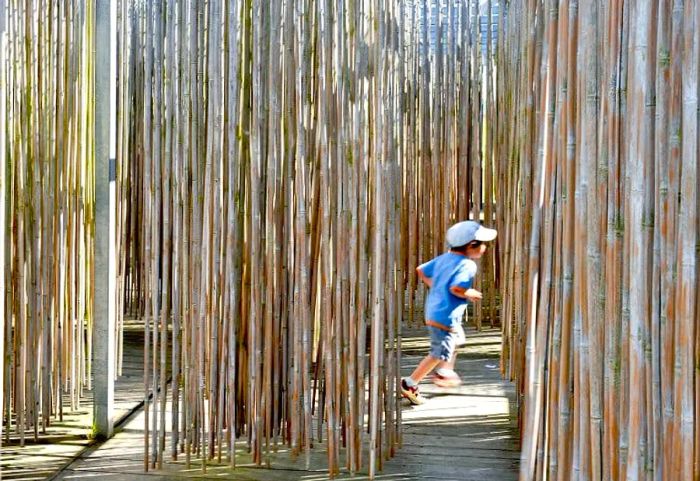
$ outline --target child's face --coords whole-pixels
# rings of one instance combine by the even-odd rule
[[[467,246],[466,254],[468,258],[474,259],[478,259],[482,257],[485,252],[487,248],[486,244],[478,241],[474,241]]]

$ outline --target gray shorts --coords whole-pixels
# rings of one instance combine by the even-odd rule
[[[427,326],[429,331],[431,344],[429,355],[434,358],[446,361],[450,360],[457,346],[464,344],[464,331],[460,323],[449,331],[444,330],[431,326]]]

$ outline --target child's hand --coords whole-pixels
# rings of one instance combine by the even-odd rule
[[[475,302],[481,300],[483,297],[482,293],[475,289],[471,288],[467,290],[466,290],[464,294],[466,299],[470,301]]]

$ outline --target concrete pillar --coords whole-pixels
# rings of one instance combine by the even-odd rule
[[[94,412],[93,428],[95,437],[105,439],[113,435],[115,360],[115,297],[116,281],[115,220],[116,162],[116,0],[96,0],[95,25],[95,190],[95,285],[92,371],[93,378]]]

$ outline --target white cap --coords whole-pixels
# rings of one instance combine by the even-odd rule
[[[489,229],[474,221],[463,221],[451,226],[446,233],[446,240],[450,247],[458,247],[463,246],[473,241],[489,242],[495,239],[497,235],[497,231],[494,229]]]

